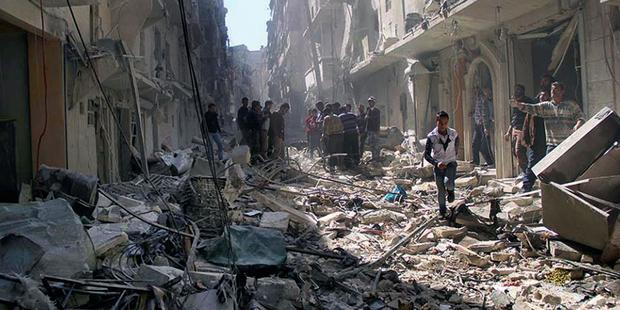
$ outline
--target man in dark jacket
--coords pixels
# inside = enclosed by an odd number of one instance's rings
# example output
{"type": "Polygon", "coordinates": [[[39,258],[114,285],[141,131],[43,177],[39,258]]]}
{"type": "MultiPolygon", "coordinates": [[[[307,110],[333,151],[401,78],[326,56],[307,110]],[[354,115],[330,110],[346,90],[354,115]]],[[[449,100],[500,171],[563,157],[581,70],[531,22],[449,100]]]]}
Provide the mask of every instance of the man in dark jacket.
{"type": "Polygon", "coordinates": [[[249,112],[247,118],[247,123],[248,141],[247,145],[250,147],[251,153],[254,156],[260,154],[260,132],[262,120],[262,115],[261,106],[259,101],[253,101],[249,112]]]}
{"type": "Polygon", "coordinates": [[[376,101],[375,97],[368,97],[368,104],[369,106],[366,117],[367,122],[366,126],[368,142],[370,146],[372,154],[372,161],[378,161],[380,158],[380,152],[379,137],[380,127],[381,113],[379,109],[375,107],[376,101]]]}
{"type": "Polygon", "coordinates": [[[243,97],[245,98],[242,98],[242,105],[238,110],[236,121],[236,122],[241,133],[241,138],[239,144],[243,144],[247,145],[248,143],[248,133],[247,118],[249,113],[248,102],[249,104],[249,100],[247,97],[243,97]]]}
{"type": "Polygon", "coordinates": [[[344,152],[347,154],[347,161],[345,164],[345,168],[350,168],[358,164],[360,159],[359,150],[359,134],[357,124],[357,120],[356,116],[352,112],[352,106],[347,103],[338,116],[341,121],[343,125],[344,152]]]}
{"type": "Polygon", "coordinates": [[[273,139],[273,158],[279,158],[283,159],[285,156],[285,146],[284,142],[285,138],[285,120],[284,116],[287,114],[290,109],[290,105],[287,103],[283,103],[277,112],[271,114],[270,127],[270,132],[273,139]]]}
{"type": "Polygon", "coordinates": [[[213,102],[208,105],[208,110],[204,116],[205,122],[209,136],[212,142],[216,144],[218,148],[218,159],[221,160],[223,159],[223,153],[224,149],[222,140],[221,135],[221,128],[220,128],[216,106],[213,102]]]}

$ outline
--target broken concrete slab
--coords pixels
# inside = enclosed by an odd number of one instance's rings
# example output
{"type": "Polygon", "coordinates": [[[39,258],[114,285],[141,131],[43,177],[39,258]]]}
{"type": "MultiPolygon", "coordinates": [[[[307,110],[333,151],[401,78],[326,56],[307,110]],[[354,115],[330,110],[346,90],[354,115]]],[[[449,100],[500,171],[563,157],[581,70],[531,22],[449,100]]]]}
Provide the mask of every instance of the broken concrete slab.
{"type": "Polygon", "coordinates": [[[86,175],[60,168],[50,167],[45,165],[41,165],[33,182],[33,196],[40,198],[45,199],[49,193],[55,193],[56,197],[65,197],[70,202],[74,212],[80,216],[84,216],[91,217],[94,210],[92,206],[96,205],[98,182],[98,177],[86,175]],[[86,202],[85,204],[78,201],[80,200],[86,202]]]}
{"type": "Polygon", "coordinates": [[[490,257],[491,261],[498,262],[506,262],[516,257],[516,253],[510,252],[492,252],[490,255],[490,257]]]}
{"type": "Polygon", "coordinates": [[[461,177],[456,179],[455,181],[455,185],[457,188],[474,187],[478,185],[479,183],[478,177],[474,175],[474,176],[461,177]]]}
{"type": "Polygon", "coordinates": [[[127,243],[129,239],[127,234],[123,232],[116,230],[108,230],[105,225],[100,225],[92,227],[88,230],[88,234],[93,243],[95,250],[95,254],[99,257],[103,256],[107,252],[112,249],[120,245],[127,243]]]}
{"type": "Polygon", "coordinates": [[[553,257],[565,259],[578,262],[581,260],[582,254],[581,252],[577,250],[573,247],[563,242],[556,240],[550,240],[548,243],[548,249],[553,257]]]}
{"type": "Polygon", "coordinates": [[[620,130],[620,117],[611,109],[605,107],[591,118],[550,153],[548,154],[533,167],[533,171],[543,183],[555,182],[560,184],[564,184],[575,180],[589,168],[601,155],[605,153],[616,140],[618,130],[620,130]]]}
{"type": "Polygon", "coordinates": [[[140,267],[134,279],[137,280],[143,281],[151,285],[160,287],[178,277],[183,277],[184,271],[173,267],[165,266],[158,266],[142,264],[140,267]]]}
{"type": "Polygon", "coordinates": [[[288,229],[290,216],[289,213],[283,212],[266,212],[262,215],[259,227],[267,228],[271,228],[279,230],[285,233],[288,229]]]}
{"type": "Polygon", "coordinates": [[[280,211],[289,213],[291,216],[291,220],[300,224],[309,226],[310,228],[315,229],[317,228],[317,221],[315,218],[308,214],[288,206],[280,202],[274,198],[264,194],[257,192],[253,192],[252,194],[257,201],[263,204],[268,208],[274,211],[280,211]]]}
{"type": "Polygon", "coordinates": [[[458,228],[446,226],[438,226],[440,227],[435,227],[431,229],[435,238],[449,238],[456,239],[465,235],[466,234],[468,229],[465,226],[458,228]]]}
{"type": "MultiPolygon", "coordinates": [[[[87,235],[79,218],[74,212],[68,202],[62,199],[57,199],[41,203],[15,204],[0,204],[0,239],[11,234],[23,237],[31,241],[42,249],[44,253],[38,261],[32,268],[30,276],[36,279],[42,274],[66,277],[70,277],[76,274],[89,271],[95,264],[95,252],[92,244],[87,235]]],[[[11,272],[20,273],[24,270],[15,270],[11,272]]]]}
{"type": "Polygon", "coordinates": [[[300,296],[301,292],[295,281],[290,279],[276,278],[259,278],[256,283],[256,290],[255,297],[258,302],[269,309],[282,309],[283,301],[285,305],[291,302],[296,302],[300,296]]]}

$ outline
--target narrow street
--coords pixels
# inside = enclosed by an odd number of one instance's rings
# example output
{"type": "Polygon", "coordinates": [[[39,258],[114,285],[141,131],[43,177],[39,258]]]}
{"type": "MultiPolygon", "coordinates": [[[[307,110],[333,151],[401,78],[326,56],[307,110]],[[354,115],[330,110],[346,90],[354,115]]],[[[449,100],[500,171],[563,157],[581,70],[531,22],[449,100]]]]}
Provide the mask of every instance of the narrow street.
{"type": "Polygon", "coordinates": [[[620,100],[619,65],[620,0],[356,0],[4,0],[0,2],[0,304],[1,309],[167,309],[275,310],[296,309],[380,310],[441,309],[620,309],[620,100]]]}

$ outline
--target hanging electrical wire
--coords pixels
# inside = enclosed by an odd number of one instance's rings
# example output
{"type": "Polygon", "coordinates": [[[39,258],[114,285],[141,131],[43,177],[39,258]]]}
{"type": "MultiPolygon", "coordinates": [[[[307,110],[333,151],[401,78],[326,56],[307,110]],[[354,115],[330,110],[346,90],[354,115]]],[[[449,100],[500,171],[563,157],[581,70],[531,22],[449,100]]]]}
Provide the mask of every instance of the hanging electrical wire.
{"type": "Polygon", "coordinates": [[[47,75],[46,54],[44,46],[45,46],[45,24],[43,4],[43,0],[39,0],[40,11],[41,29],[40,42],[41,40],[40,51],[41,49],[42,68],[43,82],[44,92],[43,96],[44,110],[44,122],[42,131],[38,138],[36,154],[36,167],[38,168],[41,164],[40,160],[41,146],[43,139],[46,134],[48,126],[48,94],[47,75]]]}

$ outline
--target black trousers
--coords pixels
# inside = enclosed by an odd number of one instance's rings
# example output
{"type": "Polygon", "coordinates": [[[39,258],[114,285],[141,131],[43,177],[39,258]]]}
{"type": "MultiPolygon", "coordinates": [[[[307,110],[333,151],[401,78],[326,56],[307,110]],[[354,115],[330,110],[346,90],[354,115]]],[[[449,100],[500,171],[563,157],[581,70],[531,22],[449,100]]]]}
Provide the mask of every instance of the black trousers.
{"type": "Polygon", "coordinates": [[[347,159],[345,162],[345,166],[348,168],[355,166],[359,163],[360,158],[359,145],[359,134],[356,132],[348,132],[343,134],[344,143],[343,144],[343,152],[348,154],[347,159]]]}
{"type": "Polygon", "coordinates": [[[474,129],[473,138],[473,145],[472,149],[473,153],[473,162],[476,166],[480,164],[480,152],[484,158],[485,162],[489,165],[494,165],[494,161],[489,139],[489,135],[485,134],[483,125],[475,125],[474,129]]]}
{"type": "MultiPolygon", "coordinates": [[[[324,136],[325,148],[325,154],[330,155],[340,153],[342,153],[343,149],[343,141],[344,139],[343,134],[336,134],[332,135],[328,135],[324,136]]],[[[335,167],[338,163],[340,158],[330,156],[328,160],[328,164],[330,168],[335,167]]]]}

